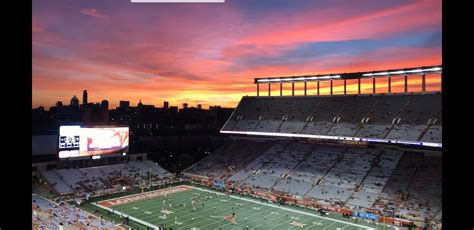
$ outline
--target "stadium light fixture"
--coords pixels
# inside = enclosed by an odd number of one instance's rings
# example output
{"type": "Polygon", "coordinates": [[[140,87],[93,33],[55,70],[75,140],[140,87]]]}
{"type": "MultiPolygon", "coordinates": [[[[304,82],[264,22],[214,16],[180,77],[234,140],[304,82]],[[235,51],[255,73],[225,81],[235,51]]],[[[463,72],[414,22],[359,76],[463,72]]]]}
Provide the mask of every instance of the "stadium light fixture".
{"type": "Polygon", "coordinates": [[[442,68],[440,67],[432,67],[430,68],[419,68],[410,70],[406,70],[388,71],[379,72],[367,73],[361,75],[365,77],[380,76],[396,75],[409,74],[423,73],[432,72],[437,72],[442,70],[442,68]]]}
{"type": "Polygon", "coordinates": [[[300,81],[315,80],[338,79],[342,77],[339,75],[327,75],[325,76],[318,76],[298,77],[291,77],[277,78],[257,79],[257,83],[262,83],[281,82],[289,82],[300,81]]]}

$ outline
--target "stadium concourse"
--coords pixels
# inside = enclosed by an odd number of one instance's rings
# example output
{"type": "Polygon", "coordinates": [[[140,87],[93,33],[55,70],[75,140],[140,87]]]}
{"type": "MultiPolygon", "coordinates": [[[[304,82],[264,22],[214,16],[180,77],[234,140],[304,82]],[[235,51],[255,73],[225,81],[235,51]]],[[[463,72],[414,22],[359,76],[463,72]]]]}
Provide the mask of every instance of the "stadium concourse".
{"type": "Polygon", "coordinates": [[[389,218],[399,221],[410,221],[419,226],[441,227],[441,150],[434,148],[422,149],[418,146],[441,146],[441,95],[437,93],[417,94],[318,96],[290,97],[244,97],[228,121],[222,129],[221,133],[236,134],[233,141],[226,144],[214,153],[184,171],[183,175],[197,182],[267,198],[275,201],[283,198],[287,201],[333,210],[351,210],[355,215],[359,212],[376,214],[385,221],[389,218]],[[369,141],[353,145],[319,142],[285,134],[298,134],[321,135],[333,137],[347,137],[344,141],[367,137],[369,141]],[[385,144],[370,143],[371,140],[385,144]]]}

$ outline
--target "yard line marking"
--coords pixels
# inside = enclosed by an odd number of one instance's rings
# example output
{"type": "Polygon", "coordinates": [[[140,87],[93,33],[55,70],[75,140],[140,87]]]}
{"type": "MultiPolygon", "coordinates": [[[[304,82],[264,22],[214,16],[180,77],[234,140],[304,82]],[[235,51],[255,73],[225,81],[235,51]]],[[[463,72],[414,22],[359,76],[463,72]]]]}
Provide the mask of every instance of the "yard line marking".
{"type": "Polygon", "coordinates": [[[334,222],[330,224],[323,228],[323,230],[327,229],[328,227],[336,223],[337,222],[334,222]]]}

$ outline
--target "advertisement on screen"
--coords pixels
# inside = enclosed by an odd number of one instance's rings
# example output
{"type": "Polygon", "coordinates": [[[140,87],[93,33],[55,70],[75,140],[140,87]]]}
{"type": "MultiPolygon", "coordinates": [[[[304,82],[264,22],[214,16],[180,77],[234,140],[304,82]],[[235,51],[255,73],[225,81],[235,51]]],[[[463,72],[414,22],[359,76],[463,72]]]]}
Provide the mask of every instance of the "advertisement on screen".
{"type": "Polygon", "coordinates": [[[128,152],[129,136],[129,127],[91,127],[69,126],[60,126],[59,145],[59,158],[81,157],[94,156],[119,153],[123,154],[128,152]]]}

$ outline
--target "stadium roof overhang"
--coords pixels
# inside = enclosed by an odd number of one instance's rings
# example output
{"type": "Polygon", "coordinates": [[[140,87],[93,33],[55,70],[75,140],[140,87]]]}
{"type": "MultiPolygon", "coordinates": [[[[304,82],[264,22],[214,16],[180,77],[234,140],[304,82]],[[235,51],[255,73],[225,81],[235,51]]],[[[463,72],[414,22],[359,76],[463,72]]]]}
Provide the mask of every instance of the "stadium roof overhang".
{"type": "Polygon", "coordinates": [[[373,78],[395,76],[402,76],[426,74],[433,74],[442,72],[442,65],[438,65],[434,66],[427,66],[412,68],[399,69],[395,69],[375,71],[348,73],[331,74],[315,75],[293,76],[271,77],[267,77],[255,78],[254,82],[255,84],[268,83],[293,82],[321,81],[328,80],[356,79],[365,78],[373,78]]]}

